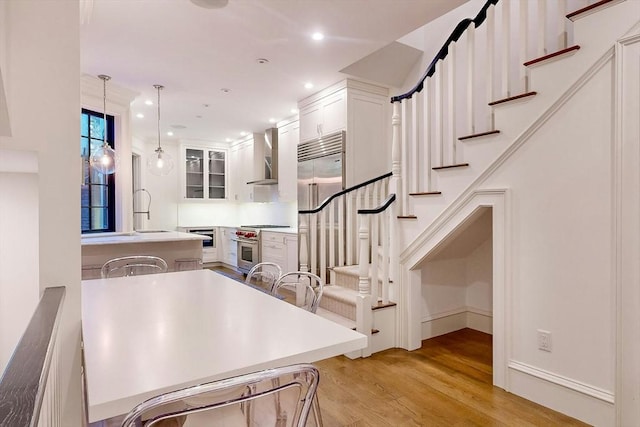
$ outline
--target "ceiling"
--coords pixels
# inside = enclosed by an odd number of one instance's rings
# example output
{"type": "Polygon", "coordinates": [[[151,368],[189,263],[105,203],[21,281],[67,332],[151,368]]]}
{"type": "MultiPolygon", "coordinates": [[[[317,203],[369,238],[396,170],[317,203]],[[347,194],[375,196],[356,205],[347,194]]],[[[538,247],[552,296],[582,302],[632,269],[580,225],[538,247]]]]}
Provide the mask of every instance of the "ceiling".
{"type": "Polygon", "coordinates": [[[375,72],[401,62],[388,58],[400,57],[407,52],[408,46],[393,42],[468,0],[229,0],[225,7],[216,9],[201,8],[188,0],[82,0],[81,63],[83,73],[91,75],[106,74],[113,78],[108,85],[117,85],[141,93],[132,105],[134,136],[153,141],[157,139],[157,93],[154,84],[166,86],[161,93],[161,124],[163,140],[200,139],[219,143],[240,138],[242,132],[260,132],[271,126],[269,119],[281,120],[290,117],[299,100],[348,76],[374,80],[379,76],[379,83],[392,87],[403,79],[396,72],[375,72]],[[325,40],[315,42],[310,36],[316,30],[325,33],[325,40]],[[313,82],[313,89],[304,89],[306,82],[313,82]],[[174,131],[173,137],[166,136],[166,131],[174,131]],[[154,101],[152,106],[145,105],[146,100],[154,101]],[[145,118],[135,118],[141,112],[145,118]],[[393,76],[385,82],[385,75],[393,76]]]}

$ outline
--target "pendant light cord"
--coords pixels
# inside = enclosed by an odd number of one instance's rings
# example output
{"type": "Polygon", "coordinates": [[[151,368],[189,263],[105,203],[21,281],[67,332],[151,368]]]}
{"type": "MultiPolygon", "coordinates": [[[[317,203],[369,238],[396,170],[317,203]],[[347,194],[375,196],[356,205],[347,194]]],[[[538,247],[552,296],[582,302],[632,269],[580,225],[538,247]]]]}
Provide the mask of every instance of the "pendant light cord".
{"type": "Polygon", "coordinates": [[[160,91],[165,87],[157,84],[153,86],[157,89],[158,94],[157,109],[158,110],[157,117],[157,121],[158,141],[158,149],[155,151],[161,151],[161,145],[160,140],[161,136],[160,129],[160,91]]]}
{"type": "Polygon", "coordinates": [[[103,145],[108,145],[107,138],[107,129],[106,106],[106,83],[111,77],[107,75],[99,75],[98,77],[103,80],[103,124],[104,128],[103,145]]]}

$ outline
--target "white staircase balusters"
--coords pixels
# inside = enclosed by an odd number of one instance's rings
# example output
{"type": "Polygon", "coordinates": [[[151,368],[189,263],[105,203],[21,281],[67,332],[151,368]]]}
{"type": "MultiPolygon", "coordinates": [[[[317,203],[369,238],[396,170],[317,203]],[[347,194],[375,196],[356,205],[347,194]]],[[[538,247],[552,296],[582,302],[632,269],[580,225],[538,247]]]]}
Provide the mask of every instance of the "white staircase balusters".
{"type": "MultiPolygon", "coordinates": [[[[495,100],[494,80],[495,46],[495,6],[491,5],[487,10],[486,15],[486,20],[485,24],[486,30],[486,53],[485,57],[486,68],[485,66],[486,82],[487,85],[486,90],[487,104],[495,100]]],[[[494,130],[494,118],[492,109],[489,109],[487,130],[494,130]]]]}
{"type": "MultiPolygon", "coordinates": [[[[475,86],[474,82],[475,78],[476,57],[475,52],[475,25],[471,25],[466,32],[466,40],[467,44],[466,55],[466,61],[467,65],[466,74],[467,83],[466,98],[467,103],[466,107],[467,134],[475,134],[475,107],[474,103],[475,97],[475,86]]],[[[427,191],[430,191],[430,187],[427,185],[427,191]]],[[[429,96],[426,92],[424,96],[429,96]]]]}
{"type": "Polygon", "coordinates": [[[501,0],[498,4],[501,6],[502,22],[500,35],[501,45],[501,98],[511,97],[511,75],[510,71],[511,61],[511,25],[510,12],[511,14],[510,0],[501,0]]]}
{"type": "Polygon", "coordinates": [[[326,274],[327,270],[327,209],[324,209],[319,212],[319,217],[320,221],[319,226],[319,269],[319,275],[325,284],[327,280],[326,274]]]}
{"type": "Polygon", "coordinates": [[[452,42],[449,46],[449,53],[445,61],[447,65],[446,69],[447,71],[446,81],[447,91],[446,97],[447,101],[447,125],[446,140],[450,149],[447,164],[457,164],[457,156],[456,107],[456,62],[457,42],[452,42]]]}
{"type": "Polygon", "coordinates": [[[299,267],[300,271],[305,272],[310,272],[309,263],[309,215],[299,215],[299,249],[299,267]]]}
{"type": "Polygon", "coordinates": [[[393,102],[392,123],[392,148],[391,152],[392,162],[391,168],[392,176],[390,182],[389,192],[399,195],[396,207],[397,211],[397,215],[404,215],[405,213],[404,209],[408,201],[408,191],[403,191],[402,172],[401,163],[402,141],[401,137],[402,133],[402,127],[401,114],[402,102],[393,102]]]}
{"type": "Polygon", "coordinates": [[[435,137],[435,142],[437,145],[439,156],[439,161],[437,166],[443,166],[445,161],[444,154],[444,87],[444,61],[440,60],[436,65],[436,71],[434,75],[435,94],[434,95],[435,101],[434,112],[435,118],[434,123],[435,137]]]}
{"type": "MultiPolygon", "coordinates": [[[[528,4],[520,5],[519,10],[519,21],[518,25],[519,29],[519,49],[520,55],[519,60],[522,65],[530,59],[528,52],[528,36],[529,32],[528,25],[529,21],[528,12],[529,11],[528,4]]],[[[527,67],[519,67],[519,86],[523,92],[528,92],[528,84],[527,67]]]]}
{"type": "Polygon", "coordinates": [[[536,56],[540,57],[546,55],[547,53],[546,45],[545,41],[547,33],[547,0],[538,0],[537,17],[537,31],[538,29],[537,38],[537,54],[536,56]]]}
{"type": "Polygon", "coordinates": [[[339,266],[345,266],[345,233],[343,232],[345,229],[345,221],[344,216],[346,199],[347,195],[342,195],[337,198],[338,212],[338,243],[337,241],[338,249],[338,260],[337,262],[339,266]]]}

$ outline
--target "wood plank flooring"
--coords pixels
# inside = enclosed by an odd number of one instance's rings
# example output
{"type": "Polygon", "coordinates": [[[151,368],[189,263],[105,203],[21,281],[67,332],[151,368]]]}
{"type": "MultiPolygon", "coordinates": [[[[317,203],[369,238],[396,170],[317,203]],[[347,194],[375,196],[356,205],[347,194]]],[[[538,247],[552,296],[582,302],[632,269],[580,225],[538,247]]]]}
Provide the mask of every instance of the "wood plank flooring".
{"type": "Polygon", "coordinates": [[[399,349],[392,349],[377,353],[368,358],[352,360],[341,356],[314,363],[320,370],[319,398],[325,427],[344,426],[354,427],[379,426],[585,426],[586,424],[492,386],[492,349],[491,336],[471,329],[463,330],[424,341],[421,349],[411,352],[399,349]]]}

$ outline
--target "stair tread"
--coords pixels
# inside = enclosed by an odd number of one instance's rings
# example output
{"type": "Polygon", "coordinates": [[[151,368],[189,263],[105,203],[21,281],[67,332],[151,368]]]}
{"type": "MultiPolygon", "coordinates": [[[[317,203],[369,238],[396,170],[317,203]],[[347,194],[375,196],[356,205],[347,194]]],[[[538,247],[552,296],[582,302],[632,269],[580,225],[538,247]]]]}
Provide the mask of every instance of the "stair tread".
{"type": "MultiPolygon", "coordinates": [[[[359,277],[359,265],[349,265],[351,266],[347,266],[333,267],[332,270],[336,273],[359,277]]],[[[381,280],[383,278],[379,276],[383,273],[379,264],[378,273],[378,279],[381,280]]],[[[369,264],[370,268],[372,264],[369,264]]],[[[336,284],[335,284],[333,285],[340,286],[336,284]]]]}
{"type": "Polygon", "coordinates": [[[504,103],[511,101],[517,100],[532,96],[537,95],[537,92],[533,91],[529,92],[528,92],[513,96],[494,101],[488,104],[488,105],[492,106],[504,103]]]}
{"type": "Polygon", "coordinates": [[[432,167],[433,170],[437,170],[448,169],[463,167],[468,167],[469,165],[469,163],[460,163],[458,164],[446,165],[442,166],[432,167]]]}
{"type": "Polygon", "coordinates": [[[487,136],[496,134],[500,133],[500,130],[490,130],[492,131],[487,131],[464,136],[458,138],[459,141],[465,140],[487,136]]]}
{"type": "Polygon", "coordinates": [[[417,216],[413,215],[400,215],[396,217],[399,219],[417,219],[417,216]]]}
{"type": "Polygon", "coordinates": [[[578,44],[570,47],[542,56],[526,62],[522,65],[529,66],[543,62],[547,60],[571,53],[574,53],[581,48],[578,44]]]}
{"type": "Polygon", "coordinates": [[[410,196],[419,196],[436,195],[440,195],[443,193],[439,191],[431,191],[429,192],[421,192],[409,193],[410,196]]]}
{"type": "Polygon", "coordinates": [[[578,17],[588,12],[592,12],[596,9],[606,5],[613,5],[622,1],[623,0],[601,0],[601,1],[594,3],[583,8],[577,10],[566,15],[566,18],[573,21],[578,17]]]}

